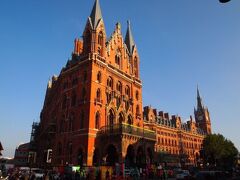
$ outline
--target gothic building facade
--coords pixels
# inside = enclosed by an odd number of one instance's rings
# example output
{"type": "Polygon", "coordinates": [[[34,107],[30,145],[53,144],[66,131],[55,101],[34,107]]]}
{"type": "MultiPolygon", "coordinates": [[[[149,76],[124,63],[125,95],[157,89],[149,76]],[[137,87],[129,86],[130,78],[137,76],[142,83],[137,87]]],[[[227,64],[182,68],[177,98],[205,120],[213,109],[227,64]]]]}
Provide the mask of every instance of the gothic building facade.
{"type": "Polygon", "coordinates": [[[98,0],[96,0],[83,32],[83,39],[76,39],[74,43],[74,48],[71,59],[61,71],[59,76],[55,76],[48,82],[44,104],[40,117],[40,122],[35,139],[37,146],[37,162],[41,165],[45,163],[47,158],[49,163],[55,166],[70,164],[90,165],[101,164],[107,164],[112,165],[117,162],[121,162],[141,164],[154,161],[154,151],[167,151],[171,153],[178,154],[182,151],[186,152],[194,158],[197,152],[199,152],[204,135],[211,132],[211,125],[208,111],[202,104],[199,92],[198,95],[198,106],[195,112],[196,123],[192,119],[186,124],[181,124],[181,118],[177,116],[169,117],[168,113],[158,112],[150,107],[144,107],[144,114],[142,111],[142,82],[140,78],[140,71],[139,67],[140,59],[137,48],[131,30],[130,22],[129,21],[126,34],[123,38],[120,22],[116,24],[115,29],[110,38],[107,38],[103,18],[98,0]],[[50,161],[47,153],[50,149],[52,153],[50,161]]]}

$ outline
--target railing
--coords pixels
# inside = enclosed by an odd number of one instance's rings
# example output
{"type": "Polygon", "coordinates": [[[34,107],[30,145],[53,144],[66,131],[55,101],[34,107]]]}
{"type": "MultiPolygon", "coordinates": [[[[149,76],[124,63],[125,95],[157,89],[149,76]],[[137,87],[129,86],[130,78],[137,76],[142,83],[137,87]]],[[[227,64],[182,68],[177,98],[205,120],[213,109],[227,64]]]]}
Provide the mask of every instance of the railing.
{"type": "Polygon", "coordinates": [[[141,137],[139,138],[143,138],[150,139],[156,141],[156,136],[155,132],[147,129],[145,129],[131,125],[123,123],[121,124],[115,124],[107,126],[102,127],[99,132],[99,135],[115,135],[126,134],[141,137]]]}

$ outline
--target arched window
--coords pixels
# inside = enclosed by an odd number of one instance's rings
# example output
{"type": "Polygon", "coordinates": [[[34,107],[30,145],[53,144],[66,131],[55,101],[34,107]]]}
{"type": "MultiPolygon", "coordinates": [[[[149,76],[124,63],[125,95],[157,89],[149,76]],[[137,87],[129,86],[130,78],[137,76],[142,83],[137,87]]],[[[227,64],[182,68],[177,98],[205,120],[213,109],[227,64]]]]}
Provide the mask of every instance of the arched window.
{"type": "Polygon", "coordinates": [[[98,43],[99,45],[103,46],[103,34],[101,30],[98,35],[98,43]]]}
{"type": "Polygon", "coordinates": [[[101,91],[98,87],[96,94],[96,99],[99,103],[101,99],[101,91]]]}
{"type": "Polygon", "coordinates": [[[99,70],[97,76],[97,80],[100,84],[101,82],[101,72],[99,70]]]}
{"type": "Polygon", "coordinates": [[[71,105],[72,107],[76,105],[77,98],[76,93],[74,90],[72,93],[71,101],[71,105]]]}
{"type": "Polygon", "coordinates": [[[128,85],[127,85],[125,89],[125,94],[128,96],[130,96],[130,89],[128,85]]]}
{"type": "Polygon", "coordinates": [[[107,86],[112,89],[113,87],[113,80],[110,76],[107,81],[107,86]]]}
{"type": "Polygon", "coordinates": [[[119,80],[116,87],[117,91],[120,91],[118,92],[122,93],[122,84],[119,80]]]}
{"type": "Polygon", "coordinates": [[[95,129],[99,129],[100,125],[100,115],[98,111],[95,116],[95,129]]]}

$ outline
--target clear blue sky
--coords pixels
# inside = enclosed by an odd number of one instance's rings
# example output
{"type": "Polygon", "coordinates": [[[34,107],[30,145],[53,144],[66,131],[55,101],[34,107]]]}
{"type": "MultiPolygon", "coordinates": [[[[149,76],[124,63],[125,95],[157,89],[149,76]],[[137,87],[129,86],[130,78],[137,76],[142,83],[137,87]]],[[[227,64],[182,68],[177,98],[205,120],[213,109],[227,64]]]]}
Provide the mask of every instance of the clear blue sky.
{"type": "MultiPolygon", "coordinates": [[[[180,114],[185,121],[193,113],[193,109],[196,103],[196,86],[199,85],[204,104],[208,107],[211,115],[213,132],[220,133],[233,141],[238,148],[240,148],[239,116],[240,106],[240,0],[234,0],[226,4],[221,4],[216,0],[120,0],[100,0],[104,20],[108,37],[112,34],[116,22],[121,22],[123,35],[126,31],[126,20],[131,19],[133,35],[139,51],[141,64],[140,69],[143,82],[143,97],[144,105],[151,105],[159,110],[163,110],[173,114],[180,114]]],[[[5,149],[3,156],[13,156],[15,148],[19,143],[29,141],[32,121],[39,120],[39,114],[42,108],[47,82],[53,74],[58,74],[70,56],[73,49],[74,38],[81,36],[87,19],[92,9],[93,0],[26,0],[22,1],[16,0],[0,0],[0,7],[0,128],[0,139],[5,149]]]]}

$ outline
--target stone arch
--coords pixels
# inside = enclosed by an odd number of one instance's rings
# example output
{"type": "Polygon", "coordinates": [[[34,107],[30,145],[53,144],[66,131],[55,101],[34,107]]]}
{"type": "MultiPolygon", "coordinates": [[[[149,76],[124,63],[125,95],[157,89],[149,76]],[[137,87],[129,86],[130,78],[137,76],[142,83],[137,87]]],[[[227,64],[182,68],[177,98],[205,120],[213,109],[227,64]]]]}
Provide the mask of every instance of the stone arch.
{"type": "Polygon", "coordinates": [[[106,148],[105,155],[106,153],[106,164],[112,166],[119,162],[118,153],[116,146],[112,144],[109,144],[106,148]]]}
{"type": "Polygon", "coordinates": [[[147,149],[147,163],[150,164],[153,162],[153,153],[151,148],[149,146],[147,149]]]}
{"type": "Polygon", "coordinates": [[[144,167],[146,163],[146,158],[144,148],[143,146],[138,146],[136,156],[136,164],[140,167],[144,167]]]}
{"type": "Polygon", "coordinates": [[[131,145],[128,145],[126,156],[125,158],[126,166],[130,167],[134,167],[135,165],[135,151],[134,146],[130,144],[131,145]]]}

